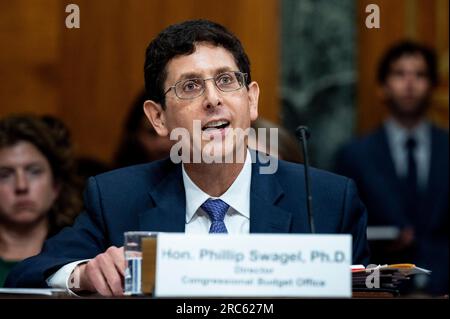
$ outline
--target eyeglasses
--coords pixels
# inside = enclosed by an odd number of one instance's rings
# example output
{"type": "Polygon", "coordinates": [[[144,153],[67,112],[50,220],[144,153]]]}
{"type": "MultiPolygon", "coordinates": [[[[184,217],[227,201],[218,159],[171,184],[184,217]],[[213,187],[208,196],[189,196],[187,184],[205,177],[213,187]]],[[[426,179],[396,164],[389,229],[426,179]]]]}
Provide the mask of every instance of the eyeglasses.
{"type": "Polygon", "coordinates": [[[164,92],[164,96],[172,89],[174,89],[176,96],[181,99],[193,99],[202,95],[205,91],[206,86],[205,81],[213,79],[215,85],[220,91],[224,92],[228,92],[235,91],[241,89],[245,85],[246,81],[247,74],[242,72],[234,71],[229,71],[216,75],[215,77],[203,79],[199,78],[195,78],[183,80],[179,81],[169,88],[164,92]]]}

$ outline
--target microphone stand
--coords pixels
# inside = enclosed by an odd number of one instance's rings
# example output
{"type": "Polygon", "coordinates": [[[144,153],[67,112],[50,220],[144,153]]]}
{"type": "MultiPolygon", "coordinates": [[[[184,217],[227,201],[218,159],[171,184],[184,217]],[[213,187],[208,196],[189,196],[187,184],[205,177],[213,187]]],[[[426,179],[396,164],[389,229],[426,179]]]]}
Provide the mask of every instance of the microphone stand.
{"type": "Polygon", "coordinates": [[[313,215],[312,208],[312,197],[310,188],[309,169],[309,162],[307,144],[307,140],[310,136],[310,132],[306,126],[299,126],[296,130],[296,134],[300,141],[301,147],[303,152],[304,162],[304,169],[305,181],[307,200],[307,209],[310,228],[311,233],[314,234],[316,233],[315,228],[313,215]]]}

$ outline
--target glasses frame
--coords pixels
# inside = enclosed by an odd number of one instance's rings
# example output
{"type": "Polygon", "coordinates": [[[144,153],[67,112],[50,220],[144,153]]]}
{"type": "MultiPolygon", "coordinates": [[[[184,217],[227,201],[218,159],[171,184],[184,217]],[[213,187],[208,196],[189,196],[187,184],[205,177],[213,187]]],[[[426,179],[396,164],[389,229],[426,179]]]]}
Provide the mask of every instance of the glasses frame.
{"type": "Polygon", "coordinates": [[[246,83],[248,74],[243,72],[237,71],[227,71],[216,75],[216,76],[208,78],[203,79],[201,78],[195,78],[185,79],[178,81],[173,85],[168,88],[164,93],[163,96],[165,96],[169,91],[173,90],[175,94],[179,99],[186,100],[190,100],[194,99],[203,95],[206,89],[206,81],[209,80],[213,80],[214,85],[219,91],[224,92],[233,92],[241,89],[248,84],[246,83]],[[201,92],[197,95],[196,96],[187,98],[188,97],[180,97],[177,92],[176,87],[179,84],[187,81],[191,81],[194,80],[202,80],[203,82],[203,88],[201,92]],[[233,73],[242,75],[243,79],[242,84],[243,85],[238,88],[232,90],[224,91],[223,89],[219,88],[216,82],[216,79],[223,75],[228,73],[233,73]]]}

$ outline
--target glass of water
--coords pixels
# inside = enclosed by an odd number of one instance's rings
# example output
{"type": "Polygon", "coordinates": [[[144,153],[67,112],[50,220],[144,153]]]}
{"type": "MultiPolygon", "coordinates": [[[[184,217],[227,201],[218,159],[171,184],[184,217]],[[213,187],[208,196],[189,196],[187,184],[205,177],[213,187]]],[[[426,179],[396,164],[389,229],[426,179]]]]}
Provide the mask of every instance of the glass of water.
{"type": "Polygon", "coordinates": [[[124,233],[124,250],[126,265],[125,275],[124,282],[124,295],[142,295],[141,279],[142,281],[142,239],[148,237],[156,237],[157,233],[153,232],[139,231],[130,231],[124,233]]]}

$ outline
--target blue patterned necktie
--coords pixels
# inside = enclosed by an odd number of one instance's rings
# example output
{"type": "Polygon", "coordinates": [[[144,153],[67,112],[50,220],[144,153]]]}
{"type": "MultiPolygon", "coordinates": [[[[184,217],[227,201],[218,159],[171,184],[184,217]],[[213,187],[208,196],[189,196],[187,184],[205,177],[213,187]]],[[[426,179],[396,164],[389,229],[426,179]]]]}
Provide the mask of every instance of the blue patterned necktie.
{"type": "Polygon", "coordinates": [[[210,228],[209,233],[228,233],[227,229],[224,222],[224,218],[227,211],[229,207],[229,205],[223,201],[219,199],[212,199],[210,198],[201,205],[201,208],[208,214],[210,219],[212,223],[210,228]]]}

